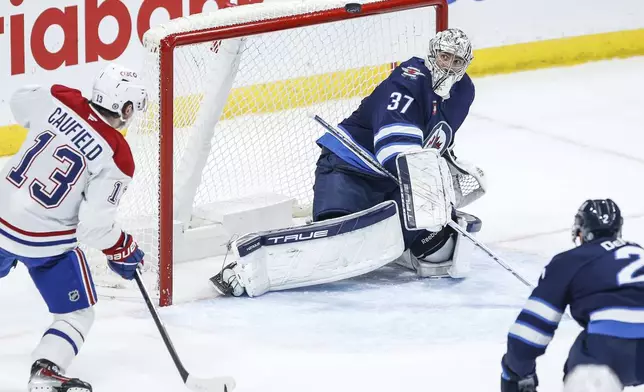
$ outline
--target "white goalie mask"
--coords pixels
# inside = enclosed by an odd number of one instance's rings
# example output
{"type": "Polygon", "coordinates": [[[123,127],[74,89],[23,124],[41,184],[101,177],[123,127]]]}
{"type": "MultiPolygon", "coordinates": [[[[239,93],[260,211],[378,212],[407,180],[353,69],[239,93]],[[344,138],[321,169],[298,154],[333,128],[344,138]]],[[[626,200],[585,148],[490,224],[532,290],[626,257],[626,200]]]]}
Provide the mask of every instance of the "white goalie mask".
{"type": "Polygon", "coordinates": [[[121,129],[126,127],[132,120],[135,113],[145,111],[147,106],[148,96],[146,89],[141,82],[137,73],[124,67],[114,64],[109,64],[100,72],[93,85],[92,96],[91,102],[103,108],[120,116],[121,124],[116,128],[121,129]],[[130,101],[133,106],[133,112],[127,115],[123,112],[123,108],[130,101]]]}
{"type": "Polygon", "coordinates": [[[455,28],[450,28],[436,34],[429,42],[429,49],[427,57],[427,64],[432,73],[433,91],[444,99],[450,98],[450,90],[455,83],[462,79],[473,58],[471,42],[467,36],[462,30],[455,28]]]}

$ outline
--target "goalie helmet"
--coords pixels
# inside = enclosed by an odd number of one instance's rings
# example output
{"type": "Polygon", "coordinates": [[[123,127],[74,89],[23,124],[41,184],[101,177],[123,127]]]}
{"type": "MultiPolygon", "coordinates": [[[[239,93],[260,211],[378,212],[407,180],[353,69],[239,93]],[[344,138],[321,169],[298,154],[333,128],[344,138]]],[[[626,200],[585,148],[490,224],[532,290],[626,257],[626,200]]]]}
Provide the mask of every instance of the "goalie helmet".
{"type": "Polygon", "coordinates": [[[108,64],[99,74],[95,81],[93,86],[91,103],[101,107],[119,116],[122,125],[116,128],[124,128],[132,119],[135,111],[143,111],[146,109],[148,96],[145,88],[140,81],[137,73],[124,67],[114,64],[108,64]],[[123,110],[127,103],[132,103],[134,111],[126,115],[123,110]]]}
{"type": "Polygon", "coordinates": [[[467,36],[462,30],[455,28],[450,28],[436,34],[429,42],[429,49],[427,57],[428,67],[431,71],[432,77],[433,90],[444,99],[450,98],[450,90],[455,83],[462,79],[473,58],[471,42],[467,36]]]}
{"type": "Polygon", "coordinates": [[[620,209],[614,201],[610,199],[599,199],[595,200],[586,200],[581,206],[575,216],[575,220],[572,231],[573,243],[579,239],[583,242],[605,237],[616,238],[621,236],[623,220],[620,209]]]}

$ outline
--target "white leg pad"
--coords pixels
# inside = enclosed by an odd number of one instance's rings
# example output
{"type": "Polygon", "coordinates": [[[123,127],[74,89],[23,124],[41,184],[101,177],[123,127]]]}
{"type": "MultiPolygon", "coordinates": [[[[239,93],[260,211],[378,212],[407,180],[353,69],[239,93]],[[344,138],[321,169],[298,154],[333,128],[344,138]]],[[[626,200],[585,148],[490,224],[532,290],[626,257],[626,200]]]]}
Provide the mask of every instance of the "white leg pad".
{"type": "Polygon", "coordinates": [[[579,365],[569,373],[564,381],[564,392],[621,392],[624,388],[616,374],[607,366],[603,365],[579,365]]]}
{"type": "Polygon", "coordinates": [[[54,363],[64,372],[70,365],[73,360],[80,350],[89,331],[93,323],[95,315],[93,307],[66,314],[58,314],[54,315],[54,321],[43,336],[39,344],[32,354],[33,360],[46,359],[54,363]]]}
{"type": "Polygon", "coordinates": [[[399,257],[404,249],[403,237],[396,202],[388,201],[366,210],[342,217],[293,228],[249,234],[234,242],[233,247],[238,260],[235,270],[239,281],[250,297],[258,296],[266,292],[314,285],[332,282],[358,276],[372,271],[385,265],[399,257]]]}
{"type": "MultiPolygon", "coordinates": [[[[455,242],[454,251],[452,257],[452,264],[448,271],[449,276],[453,278],[466,278],[471,269],[471,265],[470,261],[475,250],[475,246],[474,243],[459,233],[457,233],[455,242]]],[[[465,218],[458,217],[458,222],[460,227],[467,228],[467,223],[465,218]]],[[[475,236],[475,233],[470,233],[474,236],[475,236]]]]}

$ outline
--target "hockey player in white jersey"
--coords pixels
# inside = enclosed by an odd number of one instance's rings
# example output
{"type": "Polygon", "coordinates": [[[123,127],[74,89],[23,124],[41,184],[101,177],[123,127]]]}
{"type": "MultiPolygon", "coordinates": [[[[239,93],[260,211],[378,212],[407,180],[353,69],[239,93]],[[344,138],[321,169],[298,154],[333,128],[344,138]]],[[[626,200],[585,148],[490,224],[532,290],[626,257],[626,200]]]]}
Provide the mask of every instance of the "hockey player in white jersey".
{"type": "Polygon", "coordinates": [[[34,361],[29,382],[29,391],[60,391],[91,392],[90,383],[63,375],[81,348],[92,325],[97,296],[85,255],[78,245],[79,241],[103,251],[112,270],[126,279],[132,279],[144,255],[130,234],[122,231],[115,221],[117,206],[134,173],[134,162],[129,146],[118,129],[124,128],[138,111],[143,111],[147,103],[147,94],[134,72],[111,63],[99,75],[94,83],[91,101],[84,98],[80,91],[60,85],[46,87],[31,85],[18,89],[12,96],[9,103],[16,122],[28,129],[27,138],[18,152],[5,166],[0,175],[0,262],[0,278],[6,277],[19,261],[25,265],[54,319],[33,353],[34,361]]]}

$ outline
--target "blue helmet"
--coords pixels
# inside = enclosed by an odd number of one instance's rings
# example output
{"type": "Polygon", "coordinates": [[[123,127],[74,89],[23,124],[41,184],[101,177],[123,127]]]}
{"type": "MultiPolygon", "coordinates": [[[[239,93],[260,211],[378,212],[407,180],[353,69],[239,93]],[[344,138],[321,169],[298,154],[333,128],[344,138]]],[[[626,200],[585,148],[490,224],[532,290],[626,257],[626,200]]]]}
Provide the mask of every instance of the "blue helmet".
{"type": "Polygon", "coordinates": [[[575,215],[575,220],[572,231],[573,243],[578,237],[584,242],[599,238],[617,238],[621,236],[623,220],[620,210],[616,203],[610,199],[600,199],[592,200],[588,199],[582,204],[575,215]]]}

